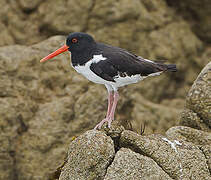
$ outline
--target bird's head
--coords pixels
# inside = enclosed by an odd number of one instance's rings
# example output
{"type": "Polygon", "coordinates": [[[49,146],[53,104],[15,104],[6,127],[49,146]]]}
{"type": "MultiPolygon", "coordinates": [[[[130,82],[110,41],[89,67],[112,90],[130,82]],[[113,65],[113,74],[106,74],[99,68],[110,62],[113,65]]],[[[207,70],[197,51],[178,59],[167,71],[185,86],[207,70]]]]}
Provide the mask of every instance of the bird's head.
{"type": "Polygon", "coordinates": [[[61,47],[52,53],[40,60],[40,62],[44,62],[66,51],[69,51],[71,53],[75,53],[75,52],[79,53],[83,51],[87,50],[91,48],[96,44],[93,38],[88,34],[80,32],[77,32],[69,34],[66,40],[66,44],[61,47]]]}

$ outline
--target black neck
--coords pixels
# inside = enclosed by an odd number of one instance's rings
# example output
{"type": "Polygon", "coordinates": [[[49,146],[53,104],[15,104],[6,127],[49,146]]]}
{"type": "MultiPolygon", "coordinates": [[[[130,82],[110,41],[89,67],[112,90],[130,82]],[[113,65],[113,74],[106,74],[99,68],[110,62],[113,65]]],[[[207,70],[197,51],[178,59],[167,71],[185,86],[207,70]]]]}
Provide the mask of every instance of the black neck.
{"type": "Polygon", "coordinates": [[[71,52],[71,57],[72,65],[75,66],[79,65],[83,65],[91,59],[92,59],[94,54],[95,54],[96,48],[96,44],[92,44],[94,45],[87,47],[84,49],[80,49],[79,53],[78,51],[75,51],[71,52]]]}

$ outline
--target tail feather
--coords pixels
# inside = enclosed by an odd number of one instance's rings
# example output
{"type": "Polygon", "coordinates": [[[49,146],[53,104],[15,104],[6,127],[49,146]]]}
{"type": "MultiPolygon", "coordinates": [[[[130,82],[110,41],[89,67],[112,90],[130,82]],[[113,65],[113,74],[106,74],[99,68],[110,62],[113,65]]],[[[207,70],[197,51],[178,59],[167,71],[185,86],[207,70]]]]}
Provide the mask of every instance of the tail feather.
{"type": "Polygon", "coordinates": [[[176,64],[165,64],[165,60],[152,60],[154,61],[147,59],[143,59],[142,57],[138,56],[138,59],[142,61],[138,61],[146,64],[145,65],[147,68],[148,66],[147,71],[151,71],[149,72],[147,72],[147,74],[159,72],[166,72],[164,71],[173,72],[177,72],[177,69],[176,64]]]}
{"type": "Polygon", "coordinates": [[[168,65],[167,66],[167,71],[172,72],[177,72],[177,69],[175,64],[170,64],[168,65]]]}
{"type": "Polygon", "coordinates": [[[176,72],[177,72],[177,69],[175,64],[168,64],[160,63],[156,63],[156,64],[159,68],[160,71],[176,72]]]}

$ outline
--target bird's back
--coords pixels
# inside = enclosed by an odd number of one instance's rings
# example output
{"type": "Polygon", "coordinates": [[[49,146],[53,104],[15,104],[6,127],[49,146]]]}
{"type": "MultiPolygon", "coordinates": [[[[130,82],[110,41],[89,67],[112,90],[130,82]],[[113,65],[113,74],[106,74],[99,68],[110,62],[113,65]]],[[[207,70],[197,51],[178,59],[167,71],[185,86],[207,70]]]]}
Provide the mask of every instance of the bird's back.
{"type": "Polygon", "coordinates": [[[163,62],[154,62],[150,60],[145,59],[140,56],[138,56],[127,51],[123,49],[100,43],[98,43],[98,48],[97,53],[102,54],[102,56],[108,58],[104,61],[98,62],[103,64],[106,66],[110,65],[110,70],[113,71],[117,71],[112,73],[115,74],[121,73],[126,74],[129,76],[140,74],[142,76],[147,76],[154,73],[166,71],[176,71],[176,65],[170,64],[170,65],[162,63],[163,62]]]}

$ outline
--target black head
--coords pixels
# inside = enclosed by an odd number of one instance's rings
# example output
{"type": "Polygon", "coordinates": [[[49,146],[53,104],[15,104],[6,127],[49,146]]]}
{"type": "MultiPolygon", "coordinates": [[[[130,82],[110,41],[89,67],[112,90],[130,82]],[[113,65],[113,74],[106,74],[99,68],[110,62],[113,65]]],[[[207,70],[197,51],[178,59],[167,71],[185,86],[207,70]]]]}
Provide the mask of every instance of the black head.
{"type": "Polygon", "coordinates": [[[68,49],[71,53],[78,52],[76,53],[80,52],[85,51],[94,47],[96,44],[95,40],[88,34],[80,32],[77,32],[69,34],[66,40],[66,44],[69,48],[68,49]]]}
{"type": "Polygon", "coordinates": [[[96,45],[97,45],[94,39],[89,35],[85,33],[78,32],[69,34],[66,40],[66,45],[64,45],[52,53],[40,60],[40,62],[44,62],[68,50],[69,51],[71,52],[71,56],[72,64],[74,65],[83,64],[92,58],[93,56],[94,51],[96,51],[96,45]]]}

